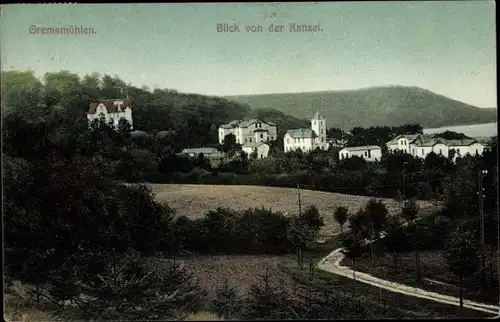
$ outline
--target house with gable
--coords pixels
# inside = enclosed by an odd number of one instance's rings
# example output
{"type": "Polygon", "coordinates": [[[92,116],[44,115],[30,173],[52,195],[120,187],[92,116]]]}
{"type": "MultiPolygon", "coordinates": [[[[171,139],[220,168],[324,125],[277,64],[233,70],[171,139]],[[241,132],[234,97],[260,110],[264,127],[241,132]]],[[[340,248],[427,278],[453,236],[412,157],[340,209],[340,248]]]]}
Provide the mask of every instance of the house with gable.
{"type": "Polygon", "coordinates": [[[301,149],[302,152],[309,152],[319,148],[322,150],[328,150],[329,146],[326,137],[326,118],[317,111],[311,120],[311,128],[292,129],[287,131],[284,137],[284,151],[289,152],[301,149]]]}
{"type": "Polygon", "coordinates": [[[267,144],[263,142],[258,142],[256,143],[246,143],[242,145],[242,151],[244,151],[249,156],[251,156],[255,152],[258,159],[267,158],[268,155],[270,150],[270,146],[267,144]]]}
{"type": "Polygon", "coordinates": [[[339,151],[339,160],[347,159],[353,156],[361,157],[367,161],[380,161],[382,156],[382,151],[380,147],[375,145],[370,146],[364,146],[350,147],[346,147],[339,151]]]}
{"type": "Polygon", "coordinates": [[[470,139],[448,140],[442,138],[437,135],[432,135],[419,134],[415,135],[399,135],[386,143],[389,152],[401,151],[413,155],[414,157],[425,158],[432,152],[445,157],[450,157],[450,151],[455,150],[454,160],[460,156],[482,154],[487,148],[487,146],[475,139],[470,139]]]}
{"type": "Polygon", "coordinates": [[[133,129],[132,105],[130,99],[108,99],[102,100],[90,104],[88,112],[86,113],[89,124],[96,119],[104,118],[107,123],[112,123],[116,127],[118,126],[119,120],[123,118],[128,121],[133,129]]]}
{"type": "Polygon", "coordinates": [[[417,139],[420,137],[420,134],[405,134],[401,135],[398,135],[391,140],[386,143],[389,152],[401,151],[406,153],[410,153],[411,155],[411,149],[410,145],[417,139]]]}

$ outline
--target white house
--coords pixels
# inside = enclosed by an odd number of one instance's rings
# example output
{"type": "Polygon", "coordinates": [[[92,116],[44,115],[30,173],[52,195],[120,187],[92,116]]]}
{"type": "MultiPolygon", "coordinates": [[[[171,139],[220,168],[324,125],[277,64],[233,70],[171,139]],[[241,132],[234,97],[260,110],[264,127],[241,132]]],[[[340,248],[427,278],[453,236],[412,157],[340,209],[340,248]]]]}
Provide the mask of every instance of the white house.
{"type": "Polygon", "coordinates": [[[294,151],[299,149],[303,152],[309,152],[318,148],[326,151],[329,147],[326,137],[326,119],[317,111],[311,120],[311,129],[293,129],[287,131],[284,137],[284,151],[287,152],[294,151]]]}
{"type": "Polygon", "coordinates": [[[103,117],[107,123],[112,122],[115,127],[118,126],[120,118],[126,119],[130,124],[133,129],[133,123],[131,103],[130,99],[108,99],[95,102],[90,104],[89,109],[87,113],[87,117],[89,124],[94,120],[103,117]]]}
{"type": "Polygon", "coordinates": [[[411,153],[411,149],[410,145],[417,139],[421,136],[418,134],[405,134],[403,135],[399,135],[395,137],[391,140],[386,143],[389,152],[400,151],[406,152],[407,153],[411,153]]]}
{"type": "Polygon", "coordinates": [[[267,144],[263,142],[259,142],[257,143],[246,143],[242,145],[242,150],[250,156],[252,153],[256,152],[257,154],[257,158],[261,159],[263,158],[267,158],[268,154],[269,154],[270,146],[267,144]]]}
{"type": "Polygon", "coordinates": [[[464,156],[468,154],[471,155],[482,155],[486,147],[481,143],[480,143],[474,139],[464,139],[460,140],[447,140],[447,144],[450,150],[455,150],[455,157],[464,156]]]}
{"type": "Polygon", "coordinates": [[[421,135],[400,135],[386,143],[387,147],[390,152],[401,151],[408,153],[416,157],[424,158],[433,151],[436,154],[448,157],[451,150],[455,150],[455,154],[454,159],[459,156],[464,156],[468,154],[473,155],[477,154],[481,155],[487,147],[483,144],[474,139],[448,140],[441,138],[436,135],[421,135]]]}
{"type": "Polygon", "coordinates": [[[219,143],[222,144],[224,139],[227,135],[232,134],[236,137],[236,143],[241,144],[250,143],[267,142],[277,140],[277,127],[275,123],[256,119],[252,119],[247,121],[242,121],[234,120],[226,124],[221,125],[219,128],[219,143]]]}
{"type": "Polygon", "coordinates": [[[356,147],[346,147],[339,151],[339,161],[350,157],[355,156],[361,157],[367,161],[379,161],[382,156],[382,149],[378,146],[360,146],[356,147]]]}

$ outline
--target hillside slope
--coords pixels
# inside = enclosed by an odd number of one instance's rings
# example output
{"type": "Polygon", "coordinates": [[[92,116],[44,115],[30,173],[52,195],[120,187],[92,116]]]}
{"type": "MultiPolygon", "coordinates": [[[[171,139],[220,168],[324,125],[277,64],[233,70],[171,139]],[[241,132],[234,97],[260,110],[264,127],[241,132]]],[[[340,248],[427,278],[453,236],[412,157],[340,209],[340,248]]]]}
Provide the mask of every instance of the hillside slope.
{"type": "Polygon", "coordinates": [[[356,90],[273,94],[226,96],[227,99],[249,105],[252,109],[263,108],[272,108],[301,119],[310,119],[316,111],[320,111],[327,119],[328,127],[340,127],[351,128],[356,126],[367,127],[377,125],[395,126],[407,123],[419,123],[424,127],[435,127],[496,122],[496,108],[478,108],[417,87],[389,86],[391,87],[375,87],[356,90]]]}

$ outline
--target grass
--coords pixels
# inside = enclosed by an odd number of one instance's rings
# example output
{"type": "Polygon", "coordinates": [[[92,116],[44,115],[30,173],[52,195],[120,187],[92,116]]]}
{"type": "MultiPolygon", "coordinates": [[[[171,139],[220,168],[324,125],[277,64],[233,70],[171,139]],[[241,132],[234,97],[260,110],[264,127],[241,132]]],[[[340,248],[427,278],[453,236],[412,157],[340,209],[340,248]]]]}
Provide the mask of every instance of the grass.
{"type": "Polygon", "coordinates": [[[31,287],[18,281],[13,281],[11,285],[4,290],[4,320],[9,321],[31,322],[32,321],[52,321],[56,320],[54,317],[47,313],[46,303],[43,301],[36,303],[30,293],[31,287]]]}
{"type": "MultiPolygon", "coordinates": [[[[176,259],[176,262],[189,272],[193,274],[193,276],[199,283],[202,289],[209,291],[209,296],[213,295],[213,292],[227,281],[229,285],[235,289],[241,295],[245,295],[248,293],[250,286],[259,280],[259,275],[264,273],[267,268],[269,273],[278,277],[278,282],[282,285],[290,285],[294,282],[290,277],[282,274],[279,268],[281,262],[282,256],[261,255],[203,255],[201,256],[193,256],[176,259]]],[[[172,262],[170,260],[165,260],[164,263],[172,262]]]]}
{"type": "Polygon", "coordinates": [[[188,317],[183,320],[188,321],[219,321],[223,320],[223,319],[217,316],[217,314],[207,311],[200,311],[200,312],[189,314],[188,317]]]}
{"type": "MultiPolygon", "coordinates": [[[[158,201],[167,203],[178,211],[178,215],[184,215],[192,219],[203,217],[209,210],[213,210],[219,207],[228,207],[235,210],[244,210],[254,207],[262,207],[287,214],[298,213],[298,198],[296,189],[275,187],[259,186],[227,185],[198,185],[176,184],[151,184],[152,189],[158,201]]],[[[371,197],[307,190],[301,190],[301,196],[302,210],[311,205],[315,205],[323,216],[325,224],[321,231],[321,235],[330,237],[340,232],[340,227],[333,218],[333,213],[336,206],[346,206],[352,214],[365,205],[371,197]]],[[[387,206],[390,213],[395,215],[400,209],[399,203],[392,199],[382,199],[387,206]]],[[[422,210],[433,209],[432,203],[420,201],[418,203],[422,210]]]]}
{"type": "MultiPolygon", "coordinates": [[[[382,290],[378,288],[364,283],[354,282],[354,280],[316,269],[314,273],[313,287],[321,291],[327,291],[337,296],[360,302],[371,307],[374,311],[375,316],[370,318],[454,318],[491,317],[491,314],[465,309],[461,311],[458,307],[415,297],[406,296],[399,293],[382,290]]],[[[282,269],[297,281],[303,283],[307,283],[309,276],[309,272],[307,263],[303,266],[307,269],[301,270],[298,266],[295,257],[289,256],[282,262],[282,269]]],[[[340,243],[339,238],[335,238],[326,244],[320,245],[311,252],[312,260],[316,263],[321,258],[326,255],[332,250],[338,247],[340,243]]]]}

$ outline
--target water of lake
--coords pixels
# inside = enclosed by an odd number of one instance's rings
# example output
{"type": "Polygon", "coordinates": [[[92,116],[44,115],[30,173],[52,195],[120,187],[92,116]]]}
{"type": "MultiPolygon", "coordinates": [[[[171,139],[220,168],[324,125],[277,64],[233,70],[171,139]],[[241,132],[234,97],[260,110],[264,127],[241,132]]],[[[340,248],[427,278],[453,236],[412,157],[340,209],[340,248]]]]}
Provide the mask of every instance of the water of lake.
{"type": "Polygon", "coordinates": [[[489,137],[498,135],[497,122],[492,122],[494,123],[490,123],[471,125],[455,126],[436,128],[423,129],[424,134],[431,134],[438,133],[446,131],[451,131],[464,134],[470,137],[489,137]]]}

